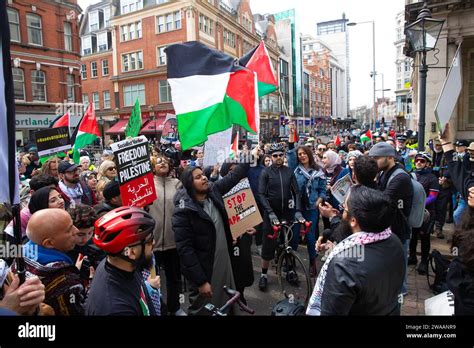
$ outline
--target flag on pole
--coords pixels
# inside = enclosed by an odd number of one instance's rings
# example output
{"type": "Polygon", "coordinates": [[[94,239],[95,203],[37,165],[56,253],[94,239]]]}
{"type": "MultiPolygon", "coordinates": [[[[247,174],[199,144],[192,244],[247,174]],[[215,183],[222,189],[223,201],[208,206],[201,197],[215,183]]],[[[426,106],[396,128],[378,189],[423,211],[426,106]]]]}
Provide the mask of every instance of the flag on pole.
{"type": "Polygon", "coordinates": [[[237,133],[232,144],[231,149],[229,156],[232,159],[236,158],[238,154],[238,146],[239,132],[237,132],[237,133]]]}
{"type": "Polygon", "coordinates": [[[363,143],[368,142],[372,140],[372,134],[370,130],[370,128],[366,133],[361,136],[361,142],[363,143]]]}
{"type": "Polygon", "coordinates": [[[278,82],[268,52],[265,46],[264,41],[261,41],[259,45],[250,51],[239,60],[239,64],[257,73],[258,87],[258,93],[259,97],[261,97],[277,90],[278,86],[278,82]]]}
{"type": "Polygon", "coordinates": [[[10,47],[10,39],[8,19],[6,9],[6,0],[0,3],[0,171],[3,177],[0,186],[0,203],[7,203],[15,204],[19,203],[19,177],[16,156],[15,119],[15,107],[13,81],[11,66],[10,47]]]}
{"type": "Polygon", "coordinates": [[[125,133],[126,137],[137,137],[142,127],[142,119],[141,115],[140,102],[138,96],[135,103],[135,104],[125,130],[125,133]]]}
{"type": "Polygon", "coordinates": [[[51,124],[50,127],[51,128],[68,127],[69,129],[69,122],[70,114],[69,110],[62,116],[57,117],[51,124]]]}
{"type": "Polygon", "coordinates": [[[91,144],[99,138],[100,138],[100,133],[95,114],[93,107],[93,102],[88,107],[78,127],[78,130],[74,145],[73,146],[73,158],[75,163],[79,165],[80,155],[79,150],[91,144]]]}
{"type": "Polygon", "coordinates": [[[234,124],[241,126],[254,135],[258,132],[257,121],[259,117],[257,77],[255,73],[237,64],[235,59],[219,51],[210,48],[199,42],[193,41],[167,47],[168,81],[171,87],[172,101],[177,117],[178,128],[182,149],[185,150],[203,143],[208,139],[208,135],[224,131],[234,124]]]}

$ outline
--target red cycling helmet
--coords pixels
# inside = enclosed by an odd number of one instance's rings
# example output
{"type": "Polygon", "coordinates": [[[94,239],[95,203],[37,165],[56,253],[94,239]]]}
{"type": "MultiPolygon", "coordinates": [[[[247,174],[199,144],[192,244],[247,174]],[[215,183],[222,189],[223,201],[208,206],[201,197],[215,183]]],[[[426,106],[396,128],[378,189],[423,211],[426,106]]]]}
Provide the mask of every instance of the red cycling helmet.
{"type": "Polygon", "coordinates": [[[130,207],[126,206],[117,208],[109,212],[95,222],[95,225],[93,241],[99,248],[110,254],[118,254],[126,247],[141,241],[145,239],[148,235],[152,233],[155,225],[155,221],[152,216],[143,210],[135,207],[130,207]]]}

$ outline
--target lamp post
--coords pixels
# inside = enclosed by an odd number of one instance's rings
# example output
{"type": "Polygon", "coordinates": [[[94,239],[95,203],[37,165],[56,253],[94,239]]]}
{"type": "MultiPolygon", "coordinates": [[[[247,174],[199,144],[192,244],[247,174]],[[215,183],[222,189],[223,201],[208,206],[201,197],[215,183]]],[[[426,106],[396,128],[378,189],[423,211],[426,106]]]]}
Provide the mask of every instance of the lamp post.
{"type": "Polygon", "coordinates": [[[426,102],[426,82],[428,67],[426,60],[427,52],[435,49],[438,39],[444,23],[444,20],[433,19],[425,1],[423,8],[419,13],[416,21],[409,25],[405,29],[405,33],[409,41],[413,51],[421,53],[419,75],[420,86],[419,99],[419,117],[418,140],[418,151],[424,151],[425,147],[426,102]]]}
{"type": "Polygon", "coordinates": [[[372,25],[372,45],[373,53],[372,51],[373,59],[373,69],[370,75],[373,80],[373,111],[372,116],[373,114],[372,126],[371,128],[374,132],[376,129],[376,78],[377,72],[376,74],[375,51],[375,22],[376,21],[372,20],[371,21],[357,22],[351,22],[346,25],[349,26],[355,26],[359,24],[367,24],[371,23],[372,25]]]}

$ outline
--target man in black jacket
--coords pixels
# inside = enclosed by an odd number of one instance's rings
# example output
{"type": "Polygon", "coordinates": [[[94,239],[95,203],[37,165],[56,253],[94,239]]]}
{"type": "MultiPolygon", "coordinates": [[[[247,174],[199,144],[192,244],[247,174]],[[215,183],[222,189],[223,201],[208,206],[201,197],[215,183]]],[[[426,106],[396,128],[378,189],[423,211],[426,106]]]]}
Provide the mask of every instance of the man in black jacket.
{"type": "Polygon", "coordinates": [[[392,223],[395,214],[393,205],[388,197],[379,191],[360,185],[355,185],[351,190],[343,206],[344,210],[342,223],[349,237],[334,247],[319,275],[306,313],[310,315],[400,315],[400,299],[399,294],[404,275],[404,269],[401,265],[405,262],[403,247],[399,239],[388,229],[392,223]]]}
{"type": "MultiPolygon", "coordinates": [[[[403,167],[395,162],[395,158],[396,154],[394,149],[388,144],[382,142],[375,145],[369,152],[369,156],[373,157],[377,162],[378,167],[381,171],[378,177],[378,184],[379,188],[391,201],[397,208],[394,221],[391,226],[392,232],[398,236],[404,247],[405,251],[405,269],[408,258],[408,250],[411,233],[411,227],[408,222],[408,217],[410,216],[413,197],[413,188],[411,182],[410,174],[404,173],[396,175],[391,179],[395,171],[399,168],[404,170],[403,167]]],[[[405,275],[405,280],[403,284],[402,294],[407,294],[407,278],[405,275]]]]}
{"type": "Polygon", "coordinates": [[[300,211],[300,199],[298,187],[294,173],[291,169],[283,165],[285,154],[285,147],[281,144],[272,144],[270,151],[273,162],[271,166],[264,169],[261,174],[259,180],[258,194],[262,206],[264,210],[263,225],[262,264],[262,272],[259,283],[259,290],[265,291],[268,283],[267,274],[270,261],[275,257],[275,252],[278,241],[267,238],[267,235],[272,234],[272,225],[279,225],[281,221],[287,221],[292,222],[294,218],[302,223],[305,221],[300,211]]]}
{"type": "Polygon", "coordinates": [[[188,315],[207,314],[201,311],[204,305],[211,303],[220,308],[228,299],[223,289],[224,285],[235,288],[231,255],[233,240],[228,221],[228,217],[222,196],[233,188],[248,172],[249,164],[240,164],[231,172],[223,178],[213,183],[209,181],[200,167],[186,167],[180,178],[184,187],[177,191],[174,198],[175,208],[172,219],[172,224],[175,235],[177,250],[182,271],[189,283],[190,293],[189,297],[190,305],[188,315]]]}

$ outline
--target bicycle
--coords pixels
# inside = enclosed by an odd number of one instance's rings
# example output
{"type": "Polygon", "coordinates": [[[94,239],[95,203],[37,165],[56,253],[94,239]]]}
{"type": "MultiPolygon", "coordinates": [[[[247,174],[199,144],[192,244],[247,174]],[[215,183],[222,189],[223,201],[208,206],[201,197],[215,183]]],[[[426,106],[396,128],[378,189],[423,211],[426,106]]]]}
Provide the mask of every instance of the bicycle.
{"type": "Polygon", "coordinates": [[[219,308],[211,303],[209,303],[203,307],[214,316],[227,316],[227,311],[233,303],[237,303],[240,308],[241,309],[246,312],[253,315],[255,312],[254,310],[244,304],[240,299],[241,293],[233,289],[231,289],[226,286],[223,287],[224,290],[230,298],[223,306],[219,308]]]}
{"type": "MultiPolygon", "coordinates": [[[[283,295],[291,301],[300,301],[306,306],[309,300],[312,290],[312,282],[307,269],[299,256],[292,248],[289,243],[293,235],[293,226],[300,222],[296,221],[292,222],[283,221],[278,225],[273,226],[274,235],[268,235],[267,238],[279,241],[276,254],[277,274],[280,288],[283,295]],[[283,233],[279,233],[283,230],[283,233]]],[[[311,221],[304,222],[305,228],[303,234],[307,234],[311,227],[311,221]]]]}

